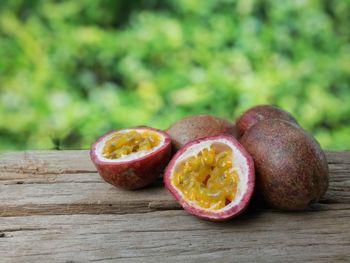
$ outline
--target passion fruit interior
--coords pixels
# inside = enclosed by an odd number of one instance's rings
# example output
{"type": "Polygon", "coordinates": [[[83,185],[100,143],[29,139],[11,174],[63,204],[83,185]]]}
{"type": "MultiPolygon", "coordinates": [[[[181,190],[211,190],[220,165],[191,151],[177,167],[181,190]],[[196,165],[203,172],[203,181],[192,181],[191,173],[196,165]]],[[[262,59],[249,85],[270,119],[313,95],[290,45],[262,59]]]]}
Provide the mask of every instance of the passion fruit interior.
{"type": "Polygon", "coordinates": [[[196,154],[189,157],[178,164],[175,168],[172,180],[173,185],[183,194],[186,199],[194,203],[201,208],[213,210],[218,210],[226,206],[235,198],[239,181],[239,177],[233,165],[233,153],[230,147],[221,143],[214,143],[209,148],[205,148],[196,154]]]}
{"type": "Polygon", "coordinates": [[[132,130],[130,131],[116,132],[110,139],[106,141],[103,150],[103,156],[108,159],[117,159],[123,156],[131,155],[130,154],[142,151],[149,151],[156,147],[160,144],[161,139],[159,135],[152,131],[147,130],[142,132],[140,131],[132,130]]]}

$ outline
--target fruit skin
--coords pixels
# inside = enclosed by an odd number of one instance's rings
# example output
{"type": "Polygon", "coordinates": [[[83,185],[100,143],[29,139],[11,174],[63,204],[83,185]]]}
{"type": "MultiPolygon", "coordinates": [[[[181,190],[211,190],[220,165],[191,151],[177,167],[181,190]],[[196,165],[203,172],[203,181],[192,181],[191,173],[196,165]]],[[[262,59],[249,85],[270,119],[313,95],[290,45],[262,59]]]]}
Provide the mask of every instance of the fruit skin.
{"type": "Polygon", "coordinates": [[[280,119],[291,122],[297,124],[298,124],[296,119],[289,113],[279,108],[269,105],[259,105],[254,107],[253,107],[244,112],[238,119],[236,122],[236,126],[240,136],[241,136],[253,126],[260,121],[267,119],[280,119]]]}
{"type": "Polygon", "coordinates": [[[180,120],[169,127],[166,131],[170,136],[172,141],[173,146],[173,150],[176,152],[186,144],[197,139],[225,134],[228,134],[237,137],[238,135],[237,131],[234,125],[226,120],[221,118],[209,115],[194,115],[180,120]]]}
{"type": "Polygon", "coordinates": [[[256,172],[257,183],[257,187],[266,202],[273,207],[284,210],[304,210],[308,208],[309,204],[316,202],[324,195],[328,187],[328,164],[325,155],[317,141],[309,135],[297,125],[280,119],[268,119],[258,123],[244,134],[240,141],[243,146],[250,153],[254,160],[256,172]]]}
{"type": "Polygon", "coordinates": [[[113,131],[103,136],[94,143],[90,151],[90,156],[100,175],[105,181],[115,186],[130,190],[138,189],[149,185],[157,179],[166,166],[171,156],[171,139],[165,132],[155,129],[147,127],[139,127],[133,129],[137,130],[139,129],[143,130],[145,129],[154,131],[163,135],[165,139],[163,145],[157,150],[140,158],[116,163],[105,162],[99,159],[96,153],[96,147],[100,141],[107,136],[117,131],[113,131]]]}
{"type": "Polygon", "coordinates": [[[173,157],[167,167],[164,174],[164,182],[165,186],[169,192],[173,195],[180,205],[189,213],[199,217],[205,219],[213,221],[225,221],[232,218],[237,216],[243,212],[244,212],[248,205],[254,191],[255,179],[254,161],[250,155],[234,137],[229,135],[219,135],[221,136],[216,136],[198,139],[194,141],[190,142],[180,149],[173,157]],[[172,184],[171,180],[171,176],[173,168],[176,164],[176,162],[183,153],[185,153],[188,148],[196,144],[209,140],[217,140],[219,139],[225,139],[231,142],[242,154],[244,156],[247,163],[248,169],[247,189],[240,202],[235,206],[227,210],[220,212],[211,211],[197,208],[187,202],[175,188],[172,184]]]}

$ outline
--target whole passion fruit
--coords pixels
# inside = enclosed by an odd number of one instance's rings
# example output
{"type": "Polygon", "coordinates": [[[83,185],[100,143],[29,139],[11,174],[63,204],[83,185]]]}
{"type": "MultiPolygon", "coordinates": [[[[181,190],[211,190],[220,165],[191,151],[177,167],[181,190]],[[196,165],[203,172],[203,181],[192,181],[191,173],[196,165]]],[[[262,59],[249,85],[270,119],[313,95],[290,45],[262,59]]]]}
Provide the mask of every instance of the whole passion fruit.
{"type": "Polygon", "coordinates": [[[266,202],[273,207],[284,210],[303,210],[308,208],[309,204],[316,202],[324,195],[328,187],[328,164],[324,153],[315,139],[314,139],[298,126],[290,122],[278,119],[267,119],[256,124],[248,131],[243,136],[239,141],[252,156],[255,164],[257,182],[257,186],[266,202]]]}
{"type": "Polygon", "coordinates": [[[145,127],[138,128],[124,129],[110,132],[99,139],[92,147],[90,152],[90,156],[98,171],[102,178],[107,182],[113,185],[126,189],[137,189],[148,185],[156,180],[167,164],[171,155],[171,138],[164,132],[156,129],[145,127]]]}
{"type": "Polygon", "coordinates": [[[241,115],[236,122],[236,126],[238,131],[240,135],[242,135],[258,122],[267,119],[280,119],[291,122],[297,124],[297,122],[295,118],[289,113],[279,108],[269,105],[258,105],[248,110],[241,115]]]}
{"type": "Polygon", "coordinates": [[[196,140],[187,144],[175,154],[166,169],[164,176],[164,182],[166,187],[187,212],[202,218],[213,220],[226,220],[236,216],[244,211],[250,201],[254,188],[255,178],[253,161],[251,157],[239,143],[236,139],[231,136],[225,135],[220,136],[210,137],[196,140]]]}
{"type": "Polygon", "coordinates": [[[174,151],[177,151],[181,148],[186,144],[197,139],[213,136],[228,134],[237,137],[237,132],[235,126],[231,123],[224,119],[209,115],[198,115],[194,116],[191,116],[178,121],[169,127],[166,131],[170,136],[172,141],[174,151]]]}

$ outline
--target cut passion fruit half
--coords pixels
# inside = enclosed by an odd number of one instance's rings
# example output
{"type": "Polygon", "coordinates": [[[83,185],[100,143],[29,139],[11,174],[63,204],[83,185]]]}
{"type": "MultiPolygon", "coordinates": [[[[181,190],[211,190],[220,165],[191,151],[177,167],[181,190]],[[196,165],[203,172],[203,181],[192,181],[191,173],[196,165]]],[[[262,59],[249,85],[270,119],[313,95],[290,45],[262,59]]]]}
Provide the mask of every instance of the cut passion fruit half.
{"type": "Polygon", "coordinates": [[[100,138],[92,147],[90,153],[91,158],[102,178],[110,184],[127,189],[136,189],[141,188],[153,182],[160,174],[169,161],[171,153],[171,141],[169,136],[165,133],[156,129],[145,127],[140,128],[135,128],[113,131],[100,138]]]}
{"type": "Polygon", "coordinates": [[[212,220],[226,220],[240,214],[247,207],[253,192],[255,183],[254,166],[252,158],[238,142],[234,137],[226,135],[210,137],[197,140],[187,144],[173,157],[165,171],[164,180],[166,187],[174,196],[184,209],[190,213],[200,217],[212,220]]]}

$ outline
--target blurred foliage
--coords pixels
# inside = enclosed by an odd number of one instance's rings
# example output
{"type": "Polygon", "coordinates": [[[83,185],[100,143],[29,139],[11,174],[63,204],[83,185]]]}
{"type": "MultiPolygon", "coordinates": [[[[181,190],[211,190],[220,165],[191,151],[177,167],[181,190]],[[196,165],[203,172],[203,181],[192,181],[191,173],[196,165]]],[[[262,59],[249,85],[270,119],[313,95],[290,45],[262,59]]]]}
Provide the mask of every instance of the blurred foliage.
{"type": "Polygon", "coordinates": [[[0,149],[67,149],[88,148],[97,137],[112,129],[143,124],[163,129],[184,116],[202,113],[211,114],[234,120],[240,112],[256,104],[266,103],[277,105],[294,114],[303,127],[315,136],[325,149],[350,149],[350,0],[292,0],[284,1],[262,0],[135,0],[131,1],[123,0],[0,0],[0,149]]]}

